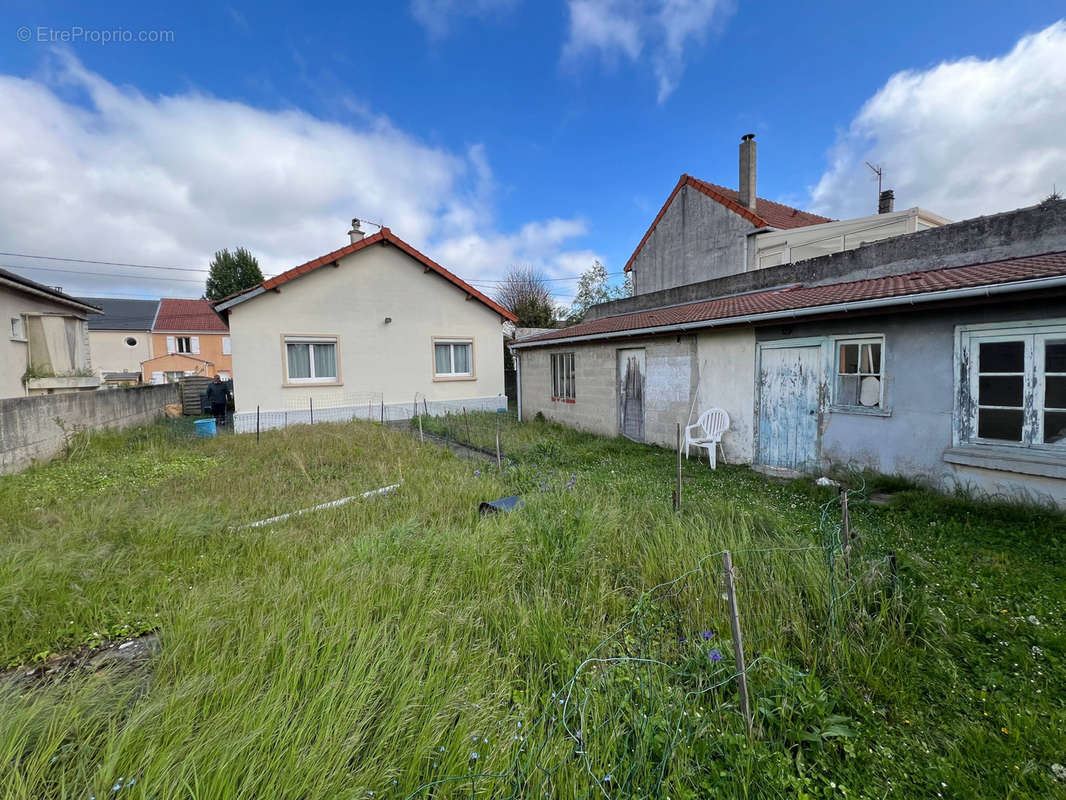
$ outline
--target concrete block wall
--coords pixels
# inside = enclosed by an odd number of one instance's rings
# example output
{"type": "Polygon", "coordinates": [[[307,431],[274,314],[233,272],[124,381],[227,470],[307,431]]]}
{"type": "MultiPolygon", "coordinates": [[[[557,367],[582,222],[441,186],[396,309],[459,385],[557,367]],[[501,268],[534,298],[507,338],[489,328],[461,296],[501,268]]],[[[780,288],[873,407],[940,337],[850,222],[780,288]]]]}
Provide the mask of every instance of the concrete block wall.
{"type": "Polygon", "coordinates": [[[15,472],[28,466],[36,460],[48,459],[62,451],[68,435],[74,431],[129,427],[150,423],[162,417],[165,404],[180,403],[178,384],[8,398],[0,400],[0,473],[15,472]]]}
{"type": "Polygon", "coordinates": [[[645,441],[673,448],[675,442],[677,422],[687,423],[696,380],[696,340],[694,336],[672,336],[585,343],[520,350],[522,417],[528,421],[539,412],[549,419],[577,429],[606,436],[619,436],[618,411],[620,379],[618,368],[618,350],[644,348],[646,361],[645,410],[645,441]],[[575,356],[575,403],[551,401],[551,353],[573,352],[575,356]]]}

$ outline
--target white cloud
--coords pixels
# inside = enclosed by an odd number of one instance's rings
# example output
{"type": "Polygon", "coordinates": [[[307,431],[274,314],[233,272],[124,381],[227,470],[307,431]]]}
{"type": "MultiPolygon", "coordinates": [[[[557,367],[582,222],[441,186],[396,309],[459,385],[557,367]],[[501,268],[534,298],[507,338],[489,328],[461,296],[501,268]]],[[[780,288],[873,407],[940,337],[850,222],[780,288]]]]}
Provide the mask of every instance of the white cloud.
{"type": "MultiPolygon", "coordinates": [[[[528,263],[556,275],[575,253],[567,244],[586,233],[583,221],[560,219],[528,222],[516,231],[499,231],[493,221],[494,178],[485,148],[478,143],[459,153],[429,146],[380,117],[366,116],[358,128],[325,121],[299,111],[268,111],[195,93],[150,98],[132,89],[118,87],[61,53],[43,77],[31,80],[0,75],[0,118],[18,123],[0,126],[0,240],[7,251],[144,264],[205,267],[217,248],[245,246],[258,256],[265,273],[276,273],[345,244],[348,223],[353,216],[382,223],[465,279],[497,278],[513,263],[528,263]]],[[[203,285],[161,279],[183,277],[203,280],[201,275],[1,258],[0,262],[32,278],[82,294],[147,293],[174,296],[198,296],[203,285]],[[135,276],[124,278],[54,273],[27,269],[38,265],[135,276]]]]}
{"type": "Polygon", "coordinates": [[[894,74],[878,92],[866,102],[830,154],[830,166],[812,191],[813,209],[841,218],[871,214],[876,211],[876,184],[864,160],[884,167],[885,187],[895,191],[897,209],[918,205],[956,220],[1031,205],[1050,195],[1055,183],[1061,193],[1066,185],[1066,21],[1061,21],[1039,32],[1022,38],[1007,55],[986,60],[971,58],[943,63],[924,71],[906,71],[894,74]]]}
{"type": "Polygon", "coordinates": [[[686,48],[704,45],[709,33],[732,13],[735,4],[730,0],[569,0],[570,21],[568,38],[563,49],[564,61],[574,61],[589,53],[602,57],[609,66],[622,57],[635,63],[647,54],[658,85],[658,102],[662,102],[676,89],[684,70],[686,48]]]}
{"type": "Polygon", "coordinates": [[[458,16],[477,17],[502,14],[511,11],[517,3],[517,0],[412,0],[410,6],[412,16],[424,27],[431,38],[441,38],[447,35],[453,19],[458,16]]]}

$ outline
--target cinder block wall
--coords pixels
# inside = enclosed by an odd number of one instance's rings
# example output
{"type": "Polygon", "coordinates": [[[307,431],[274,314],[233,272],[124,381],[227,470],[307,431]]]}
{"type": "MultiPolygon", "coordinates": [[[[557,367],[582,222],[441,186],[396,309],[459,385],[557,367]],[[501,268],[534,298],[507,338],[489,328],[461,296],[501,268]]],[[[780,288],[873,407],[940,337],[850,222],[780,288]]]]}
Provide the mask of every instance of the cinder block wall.
{"type": "Polygon", "coordinates": [[[7,398],[0,400],[0,473],[14,472],[29,466],[33,461],[50,458],[62,450],[68,435],[74,431],[128,427],[150,423],[162,416],[165,404],[180,403],[179,384],[168,384],[133,388],[7,398]]]}
{"type": "Polygon", "coordinates": [[[620,383],[617,352],[624,349],[644,348],[646,361],[645,410],[645,441],[673,448],[676,437],[676,422],[687,423],[696,379],[696,341],[694,336],[670,336],[653,338],[561,345],[518,351],[521,362],[521,395],[523,420],[530,420],[539,412],[549,419],[574,428],[606,436],[619,436],[618,406],[620,383]],[[575,356],[575,403],[551,401],[551,353],[573,352],[575,356]]]}

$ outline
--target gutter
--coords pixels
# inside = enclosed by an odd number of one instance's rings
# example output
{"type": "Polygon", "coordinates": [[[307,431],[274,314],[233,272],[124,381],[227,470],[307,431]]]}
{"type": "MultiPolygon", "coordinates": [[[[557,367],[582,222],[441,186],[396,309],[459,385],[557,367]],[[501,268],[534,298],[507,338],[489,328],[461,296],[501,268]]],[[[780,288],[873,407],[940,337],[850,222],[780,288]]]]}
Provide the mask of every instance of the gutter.
{"type": "Polygon", "coordinates": [[[61,294],[43,290],[0,276],[0,285],[10,286],[15,290],[24,293],[45,298],[53,302],[68,305],[91,314],[103,314],[103,310],[93,305],[78,301],[61,294]]]}
{"type": "Polygon", "coordinates": [[[516,399],[517,421],[522,423],[522,407],[521,384],[521,359],[519,355],[514,353],[512,344],[512,357],[515,363],[516,369],[516,399]]]}
{"type": "Polygon", "coordinates": [[[227,310],[236,305],[266,292],[267,290],[260,285],[250,290],[246,293],[214,306],[216,312],[227,310]]]}
{"type": "Polygon", "coordinates": [[[1023,291],[1066,287],[1066,274],[1052,277],[1017,282],[966,288],[832,304],[676,324],[635,329],[539,340],[523,344],[519,341],[511,345],[512,349],[659,334],[758,323],[766,321],[781,320],[896,306],[908,306],[959,299],[989,297],[1023,291]]]}

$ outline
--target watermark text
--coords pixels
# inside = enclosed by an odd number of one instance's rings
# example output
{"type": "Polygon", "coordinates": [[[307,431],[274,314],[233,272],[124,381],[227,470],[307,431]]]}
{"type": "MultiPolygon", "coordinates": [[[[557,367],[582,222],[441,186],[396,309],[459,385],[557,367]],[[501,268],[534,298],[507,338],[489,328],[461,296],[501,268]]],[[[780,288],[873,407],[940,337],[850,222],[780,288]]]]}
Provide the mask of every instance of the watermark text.
{"type": "Polygon", "coordinates": [[[104,45],[111,44],[144,43],[152,44],[163,43],[172,43],[176,40],[174,30],[137,30],[122,28],[91,28],[75,25],[64,27],[40,26],[23,26],[17,27],[16,40],[26,43],[73,44],[83,43],[104,45]]]}

